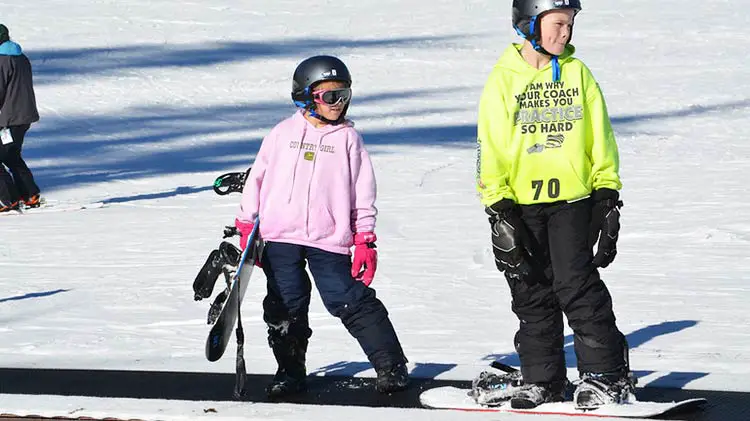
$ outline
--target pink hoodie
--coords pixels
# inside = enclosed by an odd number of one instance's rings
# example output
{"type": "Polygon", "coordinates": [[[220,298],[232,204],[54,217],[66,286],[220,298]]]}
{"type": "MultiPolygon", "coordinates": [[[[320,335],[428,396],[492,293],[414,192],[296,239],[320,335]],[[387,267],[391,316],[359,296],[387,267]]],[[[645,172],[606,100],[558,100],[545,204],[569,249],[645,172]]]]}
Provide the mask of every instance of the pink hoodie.
{"type": "Polygon", "coordinates": [[[266,240],[309,246],[340,254],[350,254],[354,232],[374,232],[377,210],[374,205],[376,197],[376,183],[371,162],[360,135],[349,122],[317,128],[304,118],[301,110],[274,127],[264,139],[245,184],[237,218],[244,222],[252,222],[259,214],[261,237],[266,240]]]}

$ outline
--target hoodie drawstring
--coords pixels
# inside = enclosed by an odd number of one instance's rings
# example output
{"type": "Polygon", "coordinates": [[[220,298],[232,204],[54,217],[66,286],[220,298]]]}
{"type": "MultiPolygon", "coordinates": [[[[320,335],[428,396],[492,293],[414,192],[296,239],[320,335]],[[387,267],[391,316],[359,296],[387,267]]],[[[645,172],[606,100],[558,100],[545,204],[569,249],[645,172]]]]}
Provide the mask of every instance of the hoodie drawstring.
{"type": "Polygon", "coordinates": [[[559,82],[561,78],[561,67],[559,63],[558,56],[552,56],[552,64],[553,82],[559,82]]]}
{"type": "Polygon", "coordinates": [[[552,59],[553,82],[559,82],[561,79],[561,68],[559,63],[558,56],[552,55],[547,52],[537,41],[533,36],[536,33],[536,27],[537,23],[538,15],[531,18],[529,24],[529,31],[532,36],[529,37],[521,31],[521,29],[516,26],[514,26],[517,33],[523,38],[529,41],[534,49],[535,50],[544,54],[550,55],[552,59]]]}
{"type": "Polygon", "coordinates": [[[303,144],[306,136],[307,126],[303,124],[303,131],[300,142],[298,146],[298,154],[295,160],[295,165],[294,163],[292,182],[290,187],[289,192],[287,203],[291,203],[295,183],[296,179],[296,173],[298,164],[300,157],[301,152],[303,148],[303,144]]]}

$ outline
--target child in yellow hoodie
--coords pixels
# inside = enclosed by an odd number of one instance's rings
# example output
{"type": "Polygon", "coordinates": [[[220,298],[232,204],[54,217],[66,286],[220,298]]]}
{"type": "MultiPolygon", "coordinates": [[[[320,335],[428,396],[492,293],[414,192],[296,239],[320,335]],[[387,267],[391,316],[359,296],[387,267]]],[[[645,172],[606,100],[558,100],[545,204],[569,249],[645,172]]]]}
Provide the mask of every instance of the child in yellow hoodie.
{"type": "Polygon", "coordinates": [[[491,224],[493,251],[498,269],[504,273],[512,294],[512,309],[521,322],[514,343],[520,358],[523,386],[510,395],[513,408],[532,408],[543,403],[564,400],[567,381],[563,344],[563,313],[574,332],[574,343],[580,377],[573,397],[579,408],[591,408],[610,403],[624,403],[633,398],[634,382],[630,373],[626,339],[616,326],[611,297],[596,268],[605,268],[615,257],[619,227],[620,189],[618,151],[603,95],[598,84],[585,64],[572,56],[575,49],[570,43],[575,17],[581,9],[580,0],[513,0],[513,26],[525,42],[508,47],[493,68],[481,96],[478,121],[477,187],[491,224]]]}

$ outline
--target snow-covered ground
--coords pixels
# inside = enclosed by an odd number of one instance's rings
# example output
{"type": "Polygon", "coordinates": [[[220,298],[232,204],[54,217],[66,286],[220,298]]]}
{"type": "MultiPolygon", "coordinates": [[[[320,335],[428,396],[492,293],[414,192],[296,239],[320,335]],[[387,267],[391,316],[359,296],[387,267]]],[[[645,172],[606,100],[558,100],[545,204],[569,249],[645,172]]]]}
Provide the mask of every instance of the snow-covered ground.
{"type": "MultiPolygon", "coordinates": [[[[178,2],[165,0],[27,0],[3,5],[2,20],[33,62],[41,121],[28,132],[24,153],[49,201],[65,203],[106,202],[105,208],[0,217],[0,366],[12,368],[56,368],[234,372],[232,356],[210,364],[203,355],[207,302],[193,302],[191,283],[210,250],[219,244],[223,226],[232,222],[240,196],[215,196],[209,185],[221,173],[246,169],[267,130],[294,111],[290,99],[291,75],[299,60],[320,53],[339,55],[353,72],[355,97],[349,114],[365,137],[379,178],[379,267],[373,286],[388,308],[415,373],[447,379],[469,379],[493,358],[517,364],[511,340],[517,325],[507,288],[491,257],[487,223],[473,186],[476,105],[488,72],[507,44],[518,39],[510,27],[510,1],[378,0],[308,2],[295,0],[178,2]]],[[[576,54],[590,66],[604,91],[620,145],[624,207],[618,259],[602,273],[612,293],[620,327],[631,343],[631,367],[642,376],[640,384],[703,389],[750,391],[750,325],[748,274],[750,267],[750,191],[748,187],[750,72],[743,52],[750,49],[750,17],[728,2],[627,0],[619,3],[586,1],[575,27],[576,54]]],[[[423,410],[364,409],[216,402],[221,414],[203,415],[204,403],[7,395],[0,395],[0,412],[66,414],[167,419],[212,417],[254,419],[328,419],[332,417],[408,419],[487,419],[487,414],[447,414],[423,410]]],[[[366,360],[358,345],[314,297],[310,317],[314,332],[308,355],[309,371],[373,375],[355,368],[366,360]]],[[[260,305],[265,290],[260,272],[248,289],[243,310],[248,372],[273,373],[276,365],[267,346],[260,305]]],[[[572,344],[569,348],[571,378],[575,378],[572,344]]]]}

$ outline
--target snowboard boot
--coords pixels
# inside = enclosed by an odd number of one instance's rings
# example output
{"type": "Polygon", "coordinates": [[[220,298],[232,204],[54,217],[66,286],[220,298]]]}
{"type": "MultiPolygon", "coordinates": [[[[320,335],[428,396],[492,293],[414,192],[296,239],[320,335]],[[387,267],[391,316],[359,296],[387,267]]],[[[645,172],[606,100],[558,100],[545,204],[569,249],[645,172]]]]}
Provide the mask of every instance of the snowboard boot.
{"type": "Polygon", "coordinates": [[[386,364],[376,368],[376,373],[377,375],[375,387],[378,392],[386,394],[403,390],[407,388],[409,383],[409,379],[408,370],[405,363],[401,362],[394,364],[386,364]]]}
{"type": "Polygon", "coordinates": [[[560,402],[564,400],[565,396],[565,389],[566,381],[561,382],[539,383],[527,384],[523,386],[514,393],[510,400],[511,407],[514,409],[531,409],[545,403],[556,402],[560,402]]]}
{"type": "Polygon", "coordinates": [[[2,205],[2,202],[0,202],[0,213],[8,212],[16,210],[20,209],[19,208],[19,203],[17,202],[10,203],[9,205],[5,206],[2,205]]]}
{"type": "Polygon", "coordinates": [[[28,199],[24,199],[23,201],[25,208],[37,208],[41,206],[42,202],[42,201],[39,194],[37,194],[32,196],[28,199]]]}
{"type": "Polygon", "coordinates": [[[523,386],[522,376],[520,371],[509,373],[503,373],[499,374],[487,371],[483,371],[472,382],[472,389],[470,394],[478,404],[491,407],[502,405],[513,397],[523,386]]]}
{"type": "Polygon", "coordinates": [[[308,343],[308,339],[300,340],[290,335],[278,336],[269,336],[269,343],[271,346],[278,365],[278,368],[271,382],[266,389],[267,396],[271,399],[277,399],[303,392],[307,389],[306,376],[305,357],[308,343]]]}
{"type": "Polygon", "coordinates": [[[583,373],[581,376],[574,393],[574,401],[577,409],[595,409],[602,405],[611,404],[625,404],[636,400],[634,395],[636,380],[631,373],[621,371],[610,373],[583,373]]]}

